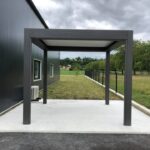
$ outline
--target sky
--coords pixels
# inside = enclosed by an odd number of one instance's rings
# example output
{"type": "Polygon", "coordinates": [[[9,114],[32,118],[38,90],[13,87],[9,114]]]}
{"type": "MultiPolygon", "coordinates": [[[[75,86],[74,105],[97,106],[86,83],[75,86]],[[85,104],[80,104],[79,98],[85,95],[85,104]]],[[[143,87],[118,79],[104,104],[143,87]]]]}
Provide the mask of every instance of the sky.
{"type": "MultiPolygon", "coordinates": [[[[134,39],[144,40],[150,40],[150,0],[81,0],[33,0],[33,1],[40,12],[45,21],[50,28],[54,28],[77,29],[112,29],[116,29],[127,30],[129,29],[134,31],[134,39]]],[[[106,55],[103,53],[87,53],[61,52],[61,58],[69,57],[72,58],[80,56],[81,57],[85,57],[102,58],[106,55]]]]}

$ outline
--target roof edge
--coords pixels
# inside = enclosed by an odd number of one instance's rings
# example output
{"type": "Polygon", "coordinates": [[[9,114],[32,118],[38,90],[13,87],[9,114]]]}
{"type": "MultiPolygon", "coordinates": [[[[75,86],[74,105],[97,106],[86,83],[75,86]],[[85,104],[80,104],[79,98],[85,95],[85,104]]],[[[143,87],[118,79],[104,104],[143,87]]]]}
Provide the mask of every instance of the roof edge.
{"type": "Polygon", "coordinates": [[[42,16],[35,5],[32,0],[26,0],[26,1],[34,12],[38,18],[44,26],[46,29],[50,29],[49,28],[42,16]]]}

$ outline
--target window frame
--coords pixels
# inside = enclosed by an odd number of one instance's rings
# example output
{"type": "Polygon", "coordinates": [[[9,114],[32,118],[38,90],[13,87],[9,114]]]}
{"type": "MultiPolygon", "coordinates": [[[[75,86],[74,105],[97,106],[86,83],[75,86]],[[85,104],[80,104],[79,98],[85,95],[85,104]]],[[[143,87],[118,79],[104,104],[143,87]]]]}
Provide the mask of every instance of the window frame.
{"type": "Polygon", "coordinates": [[[54,78],[54,64],[53,64],[52,63],[50,64],[50,75],[49,76],[50,76],[50,78],[54,78]],[[52,66],[52,70],[51,70],[51,66],[52,66]],[[51,71],[53,71],[51,72],[51,71]],[[52,74],[51,74],[52,73],[52,74]]]}
{"type": "Polygon", "coordinates": [[[34,83],[35,81],[39,81],[42,80],[42,60],[38,59],[33,59],[33,79],[34,83]],[[35,79],[35,77],[34,74],[35,76],[34,72],[35,70],[34,69],[35,63],[34,65],[35,62],[36,61],[40,62],[40,75],[39,73],[40,77],[41,78],[35,79]]]}

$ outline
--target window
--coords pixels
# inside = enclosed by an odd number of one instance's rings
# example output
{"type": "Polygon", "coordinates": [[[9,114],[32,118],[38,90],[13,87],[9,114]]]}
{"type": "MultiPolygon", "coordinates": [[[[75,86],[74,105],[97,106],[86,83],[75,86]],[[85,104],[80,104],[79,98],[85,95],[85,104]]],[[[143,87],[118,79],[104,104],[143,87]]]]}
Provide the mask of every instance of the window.
{"type": "Polygon", "coordinates": [[[33,65],[33,77],[34,81],[41,80],[41,61],[40,60],[36,60],[35,58],[33,65]]]}
{"type": "Polygon", "coordinates": [[[50,64],[50,78],[53,78],[54,76],[54,65],[52,64],[50,64]]]}

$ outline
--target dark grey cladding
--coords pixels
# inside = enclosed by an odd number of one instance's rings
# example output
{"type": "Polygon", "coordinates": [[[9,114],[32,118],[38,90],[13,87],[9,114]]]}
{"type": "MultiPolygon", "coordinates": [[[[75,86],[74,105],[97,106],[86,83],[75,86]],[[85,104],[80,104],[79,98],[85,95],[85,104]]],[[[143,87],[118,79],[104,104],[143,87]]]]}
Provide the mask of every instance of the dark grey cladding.
{"type": "MultiPolygon", "coordinates": [[[[24,0],[1,0],[0,3],[0,112],[4,111],[6,109],[22,100],[23,96],[23,58],[24,38],[24,28],[44,28],[44,26],[31,8],[28,3],[24,0]]],[[[49,83],[54,81],[55,80],[59,79],[59,52],[49,52],[48,55],[48,60],[49,64],[52,63],[55,65],[55,74],[54,78],[49,79],[49,83]]],[[[34,45],[33,46],[33,59],[36,58],[42,60],[43,58],[43,52],[39,48],[34,45]]],[[[40,85],[41,89],[42,87],[42,80],[37,82],[33,82],[33,84],[40,85]]]]}

